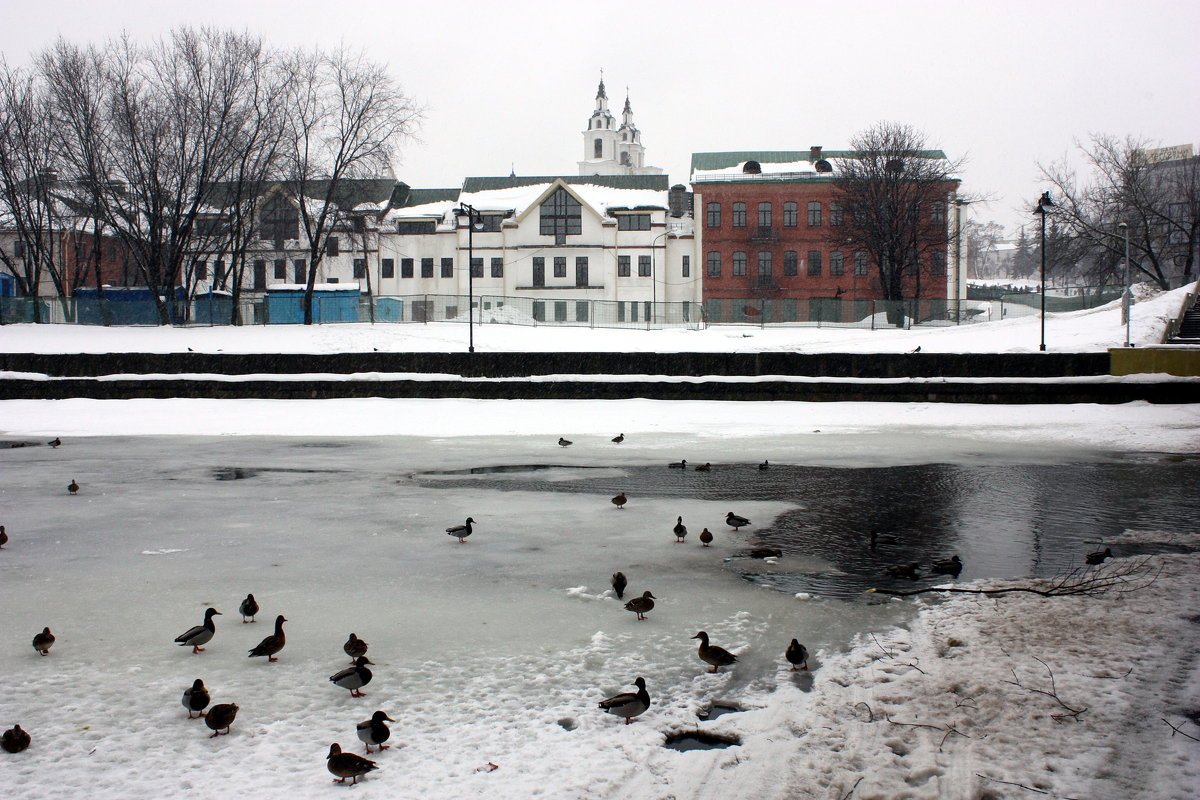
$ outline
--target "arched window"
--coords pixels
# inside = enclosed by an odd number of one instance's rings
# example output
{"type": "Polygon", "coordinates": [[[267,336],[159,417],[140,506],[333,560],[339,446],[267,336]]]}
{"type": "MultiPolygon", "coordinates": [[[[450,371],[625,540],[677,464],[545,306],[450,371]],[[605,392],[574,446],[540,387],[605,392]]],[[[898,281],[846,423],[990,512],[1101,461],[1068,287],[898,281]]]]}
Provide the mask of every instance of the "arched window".
{"type": "Polygon", "coordinates": [[[746,227],[746,202],[734,202],[732,212],[732,227],[746,227]]]}
{"type": "Polygon", "coordinates": [[[594,138],[594,158],[599,159],[603,158],[603,140],[600,138],[594,138]]]}
{"type": "Polygon", "coordinates": [[[629,153],[626,151],[621,153],[620,163],[624,166],[630,166],[630,158],[629,153]]]}

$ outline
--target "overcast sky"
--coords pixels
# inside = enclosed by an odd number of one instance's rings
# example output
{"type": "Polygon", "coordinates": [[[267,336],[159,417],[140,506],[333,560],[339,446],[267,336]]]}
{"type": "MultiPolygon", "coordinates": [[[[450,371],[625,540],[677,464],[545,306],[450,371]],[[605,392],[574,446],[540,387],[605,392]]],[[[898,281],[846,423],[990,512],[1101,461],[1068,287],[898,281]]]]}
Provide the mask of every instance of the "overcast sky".
{"type": "Polygon", "coordinates": [[[855,133],[883,119],[912,124],[953,158],[966,158],[963,190],[995,198],[972,213],[1010,225],[1023,224],[1039,191],[1036,163],[1060,159],[1091,132],[1140,135],[1166,145],[1200,142],[1200,61],[1196,49],[1200,3],[1120,0],[951,2],[884,0],[837,3],[692,0],[573,2],[569,0],[325,2],[257,0],[33,2],[6,0],[0,48],[10,63],[20,63],[59,36],[78,42],[100,42],[123,31],[148,40],[182,24],[245,28],[283,46],[347,43],[388,64],[405,91],[428,108],[420,139],[406,144],[396,164],[397,176],[414,187],[454,187],[470,175],[576,174],[601,68],[614,113],[619,116],[627,84],[649,164],[663,167],[673,182],[686,182],[691,152],[725,150],[843,148],[855,133]]]}

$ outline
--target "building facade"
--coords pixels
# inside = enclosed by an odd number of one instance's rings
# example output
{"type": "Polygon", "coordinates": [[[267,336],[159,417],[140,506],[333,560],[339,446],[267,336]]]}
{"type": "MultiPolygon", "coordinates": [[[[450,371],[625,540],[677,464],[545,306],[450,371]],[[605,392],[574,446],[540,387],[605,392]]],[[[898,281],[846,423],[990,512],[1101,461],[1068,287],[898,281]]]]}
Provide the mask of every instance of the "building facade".
{"type": "MultiPolygon", "coordinates": [[[[853,154],[813,147],[806,151],[748,151],[692,154],[692,175],[699,256],[704,277],[703,295],[708,321],[768,321],[845,322],[860,320],[872,313],[883,296],[878,272],[866,250],[846,243],[840,233],[847,221],[836,197],[834,183],[838,161],[853,154]]],[[[905,296],[927,301],[923,314],[943,313],[957,270],[949,268],[947,207],[952,203],[954,184],[949,183],[945,200],[920,211],[941,234],[942,247],[931,249],[919,271],[907,278],[905,296]]]]}

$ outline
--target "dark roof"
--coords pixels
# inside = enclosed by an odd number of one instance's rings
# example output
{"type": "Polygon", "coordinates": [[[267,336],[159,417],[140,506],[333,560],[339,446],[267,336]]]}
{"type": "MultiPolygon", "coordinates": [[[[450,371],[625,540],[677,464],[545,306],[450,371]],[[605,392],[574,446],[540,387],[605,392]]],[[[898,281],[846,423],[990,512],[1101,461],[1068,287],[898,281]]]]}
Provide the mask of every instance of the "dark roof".
{"type": "Polygon", "coordinates": [[[534,176],[470,177],[464,180],[462,191],[470,193],[551,183],[558,180],[570,185],[594,185],[620,189],[641,189],[663,191],[669,190],[669,180],[666,174],[652,175],[534,176]]]}
{"type": "MultiPolygon", "coordinates": [[[[343,210],[350,210],[363,203],[385,203],[394,197],[394,192],[401,183],[392,178],[346,179],[339,181],[333,196],[334,203],[343,210]]],[[[235,188],[235,184],[228,182],[215,182],[206,187],[208,204],[219,208],[228,203],[235,188]]],[[[313,180],[305,182],[303,194],[308,197],[316,199],[323,198],[328,190],[329,180],[313,180]]],[[[256,188],[256,195],[262,195],[276,185],[281,185],[286,193],[293,194],[296,183],[288,181],[265,181],[256,188]]]]}
{"type": "MultiPolygon", "coordinates": [[[[784,163],[802,161],[812,161],[812,151],[807,149],[791,151],[740,151],[692,153],[691,171],[725,169],[749,161],[772,163],[784,163]]],[[[817,159],[855,158],[858,152],[849,150],[822,150],[817,159]]],[[[946,159],[945,153],[940,150],[927,150],[916,153],[919,157],[939,159],[946,159]]]]}
{"type": "Polygon", "coordinates": [[[400,182],[393,193],[390,208],[401,208],[417,206],[442,201],[457,201],[460,190],[456,188],[420,189],[413,189],[400,182]]]}

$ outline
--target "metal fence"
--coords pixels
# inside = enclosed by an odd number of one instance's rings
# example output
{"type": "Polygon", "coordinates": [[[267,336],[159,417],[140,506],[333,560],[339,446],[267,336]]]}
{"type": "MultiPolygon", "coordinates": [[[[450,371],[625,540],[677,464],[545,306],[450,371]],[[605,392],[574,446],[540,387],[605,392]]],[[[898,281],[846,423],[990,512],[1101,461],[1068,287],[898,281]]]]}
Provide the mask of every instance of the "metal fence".
{"type": "MultiPolygon", "coordinates": [[[[701,303],[556,299],[482,295],[474,296],[473,315],[476,324],[644,329],[671,328],[697,329],[709,325],[738,325],[864,328],[868,329],[925,327],[966,324],[1040,313],[1041,293],[1007,293],[998,300],[949,300],[939,298],[897,301],[830,298],[791,299],[775,298],[713,298],[701,303]]],[[[238,300],[223,294],[201,295],[189,301],[171,301],[161,307],[152,301],[84,298],[30,298],[0,297],[0,324],[28,322],[92,325],[189,325],[194,326],[294,324],[304,321],[300,297],[266,294],[238,300]]],[[[467,295],[366,296],[348,293],[313,296],[313,320],[317,323],[350,322],[398,323],[467,322],[467,295]]],[[[1120,298],[1123,286],[1101,286],[1047,292],[1046,311],[1061,312],[1091,308],[1120,298]]]]}

